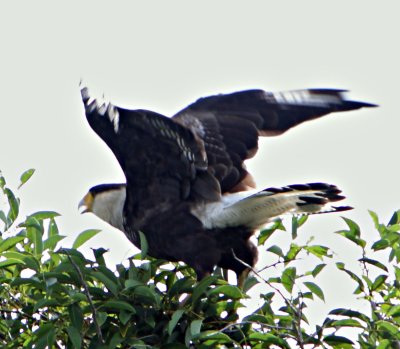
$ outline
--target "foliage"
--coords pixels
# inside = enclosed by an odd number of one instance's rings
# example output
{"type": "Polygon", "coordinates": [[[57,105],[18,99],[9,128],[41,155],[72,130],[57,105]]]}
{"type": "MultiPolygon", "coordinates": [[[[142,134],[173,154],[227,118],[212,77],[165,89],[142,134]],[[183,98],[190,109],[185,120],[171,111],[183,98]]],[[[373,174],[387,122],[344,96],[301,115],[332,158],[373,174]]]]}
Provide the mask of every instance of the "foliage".
{"type": "MultiPolygon", "coordinates": [[[[197,282],[193,270],[181,264],[173,264],[139,255],[130,258],[127,265],[121,265],[111,268],[104,261],[105,249],[95,249],[91,258],[79,251],[82,245],[99,231],[88,230],[81,233],[70,248],[60,247],[63,236],[59,233],[56,222],[58,213],[50,211],[33,213],[24,219],[19,218],[20,201],[7,186],[4,177],[0,175],[0,186],[5,209],[0,214],[3,227],[0,239],[0,347],[5,348],[157,348],[291,348],[351,348],[356,345],[362,348],[391,348],[400,347],[399,325],[400,321],[400,268],[396,266],[400,258],[400,210],[395,213],[387,225],[380,223],[376,214],[370,213],[379,237],[370,247],[362,237],[360,226],[344,217],[348,229],[337,232],[350,243],[355,243],[360,249],[360,270],[351,270],[341,262],[335,262],[338,270],[347,274],[355,285],[355,293],[369,304],[369,310],[363,313],[348,309],[333,309],[323,323],[311,329],[306,316],[307,304],[316,298],[324,300],[324,293],[316,280],[328,262],[333,264],[331,251],[326,246],[308,244],[302,245],[295,244],[298,228],[306,222],[306,217],[292,218],[292,242],[287,252],[278,246],[265,247],[272,234],[285,228],[279,220],[258,235],[259,244],[276,257],[282,271],[275,275],[268,269],[269,278],[263,278],[258,272],[247,280],[242,290],[228,283],[218,273],[197,282]],[[264,304],[249,315],[239,319],[238,309],[242,307],[250,288],[258,283],[264,283],[262,298],[264,304]],[[310,271],[300,273],[298,266],[300,256],[305,259],[314,256],[316,263],[310,271]],[[342,332],[345,328],[355,330],[359,337],[350,339],[342,332]],[[378,251],[383,252],[383,262],[374,257],[378,251]]],[[[34,171],[29,169],[21,177],[21,186],[28,180],[34,171]]]]}

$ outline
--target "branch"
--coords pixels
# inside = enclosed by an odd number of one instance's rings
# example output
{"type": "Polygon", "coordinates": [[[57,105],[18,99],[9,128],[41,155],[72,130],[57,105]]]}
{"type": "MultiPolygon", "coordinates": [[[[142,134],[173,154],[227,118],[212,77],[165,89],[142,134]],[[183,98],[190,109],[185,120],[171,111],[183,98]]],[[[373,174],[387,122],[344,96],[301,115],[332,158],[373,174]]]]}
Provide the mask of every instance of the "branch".
{"type": "MultiPolygon", "coordinates": [[[[283,294],[278,288],[273,285],[266,279],[260,275],[258,271],[256,271],[253,267],[242,260],[236,256],[232,248],[232,252],[234,259],[235,259],[242,264],[248,268],[260,279],[273,289],[281,296],[285,303],[294,313],[298,319],[300,324],[302,316],[302,314],[301,309],[299,313],[296,308],[293,305],[283,294]]],[[[295,323],[294,321],[294,326],[297,336],[297,340],[300,348],[304,349],[304,344],[303,337],[301,332],[301,328],[296,321],[295,323]]]]}
{"type": "MultiPolygon", "coordinates": [[[[258,274],[259,273],[265,270],[276,266],[280,264],[288,263],[289,262],[301,260],[300,258],[295,258],[293,259],[286,259],[278,261],[269,265],[267,265],[258,270],[258,274]]],[[[236,258],[236,255],[235,257],[236,259],[241,262],[243,262],[239,260],[241,259],[236,258]]],[[[243,264],[245,264],[244,261],[243,264]]]]}
{"type": "Polygon", "coordinates": [[[75,262],[70,255],[67,250],[63,250],[66,254],[69,260],[73,266],[77,273],[84,289],[84,294],[85,294],[87,298],[92,311],[93,319],[96,329],[97,334],[101,343],[105,344],[102,334],[100,326],[97,321],[97,311],[94,305],[91,294],[90,294],[88,285],[87,284],[84,279],[83,275],[79,267],[75,262]]]}

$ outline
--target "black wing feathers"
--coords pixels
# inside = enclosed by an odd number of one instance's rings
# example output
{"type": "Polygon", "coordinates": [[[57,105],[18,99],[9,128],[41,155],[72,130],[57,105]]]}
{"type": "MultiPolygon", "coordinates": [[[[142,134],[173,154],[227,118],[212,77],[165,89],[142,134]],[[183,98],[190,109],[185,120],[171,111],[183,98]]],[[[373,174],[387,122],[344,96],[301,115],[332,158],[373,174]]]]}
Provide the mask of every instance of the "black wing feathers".
{"type": "Polygon", "coordinates": [[[259,89],[255,89],[201,98],[175,115],[173,119],[185,125],[185,119],[197,118],[202,123],[202,138],[205,142],[205,148],[209,161],[208,166],[215,169],[221,184],[222,192],[241,190],[240,182],[251,177],[244,168],[243,162],[256,154],[259,136],[273,136],[278,135],[306,121],[314,119],[333,112],[352,110],[364,107],[373,107],[373,104],[346,100],[343,95],[344,90],[332,89],[312,89],[273,93],[267,92],[259,89]],[[221,165],[226,167],[221,171],[221,165]]]}
{"type": "Polygon", "coordinates": [[[165,197],[190,198],[194,200],[198,197],[212,201],[218,200],[221,192],[233,192],[247,189],[255,185],[250,174],[245,170],[244,161],[254,156],[257,150],[259,136],[278,135],[299,124],[333,112],[350,110],[375,106],[367,103],[346,100],[343,96],[343,90],[327,89],[312,89],[272,93],[257,89],[201,98],[178,113],[172,118],[168,118],[154,112],[143,110],[128,110],[108,104],[101,105],[89,99],[88,91],[84,88],[82,94],[88,121],[97,134],[109,145],[120,163],[129,184],[136,189],[142,190],[147,196],[161,193],[165,197]],[[162,192],[163,184],[166,188],[162,192]]]}
{"type": "Polygon", "coordinates": [[[83,89],[82,93],[87,119],[91,127],[106,143],[114,153],[122,168],[127,180],[127,198],[126,205],[130,205],[129,212],[134,212],[144,219],[160,210],[160,207],[169,207],[186,199],[191,195],[203,196],[208,200],[217,200],[220,196],[220,187],[216,179],[207,172],[207,160],[193,133],[188,129],[168,118],[154,112],[143,110],[128,110],[111,105],[101,105],[97,102],[89,99],[87,89],[83,89]],[[155,199],[157,204],[155,208],[155,199]]]}

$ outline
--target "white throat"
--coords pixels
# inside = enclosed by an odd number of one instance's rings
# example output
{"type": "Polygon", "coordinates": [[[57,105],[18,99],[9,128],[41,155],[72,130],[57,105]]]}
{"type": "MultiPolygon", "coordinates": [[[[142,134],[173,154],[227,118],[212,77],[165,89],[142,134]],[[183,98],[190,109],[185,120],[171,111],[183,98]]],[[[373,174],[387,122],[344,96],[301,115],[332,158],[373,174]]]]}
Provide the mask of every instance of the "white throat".
{"type": "Polygon", "coordinates": [[[123,221],[123,212],[126,196],[126,191],[125,187],[121,187],[123,188],[102,192],[97,194],[94,199],[91,211],[94,214],[114,227],[124,232],[123,221]]]}

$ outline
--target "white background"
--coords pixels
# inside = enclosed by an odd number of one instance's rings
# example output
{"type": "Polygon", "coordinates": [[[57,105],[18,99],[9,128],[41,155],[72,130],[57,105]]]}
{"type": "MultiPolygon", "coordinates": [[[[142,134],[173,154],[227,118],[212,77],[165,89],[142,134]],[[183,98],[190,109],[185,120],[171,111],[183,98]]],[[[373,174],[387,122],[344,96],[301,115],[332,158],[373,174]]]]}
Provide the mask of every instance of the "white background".
{"type": "MultiPolygon", "coordinates": [[[[111,152],[89,127],[84,117],[78,86],[81,77],[98,96],[103,93],[116,104],[134,108],[147,108],[170,116],[200,96],[249,88],[261,88],[273,91],[312,87],[349,88],[353,99],[380,104],[380,108],[362,110],[331,116],[305,124],[279,137],[262,140],[257,157],[248,164],[260,187],[315,181],[333,182],[342,188],[354,210],[344,214],[360,223],[366,237],[376,238],[367,210],[372,209],[386,222],[399,206],[399,138],[400,120],[398,108],[400,68],[400,3],[396,1],[267,1],[170,1],[68,2],[45,1],[2,3],[0,14],[0,167],[11,186],[17,186],[20,173],[32,167],[37,170],[30,183],[19,191],[25,214],[40,210],[55,210],[63,214],[58,223],[68,245],[79,232],[88,228],[99,228],[103,230],[88,246],[110,248],[109,259],[112,263],[122,262],[134,251],[123,235],[91,216],[77,214],[77,203],[90,186],[101,183],[124,181],[123,174],[111,152]]],[[[335,258],[354,263],[359,251],[333,232],[345,227],[338,214],[313,216],[301,231],[298,244],[315,235],[315,242],[330,246],[337,254],[335,258]]],[[[362,308],[351,295],[354,285],[333,269],[323,271],[320,280],[327,297],[327,304],[317,301],[312,310],[315,321],[323,319],[327,310],[340,306],[362,308]]],[[[282,233],[271,242],[282,244],[290,238],[289,233],[282,233]]],[[[276,261],[269,255],[260,260],[259,267],[276,261]]]]}

